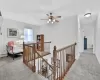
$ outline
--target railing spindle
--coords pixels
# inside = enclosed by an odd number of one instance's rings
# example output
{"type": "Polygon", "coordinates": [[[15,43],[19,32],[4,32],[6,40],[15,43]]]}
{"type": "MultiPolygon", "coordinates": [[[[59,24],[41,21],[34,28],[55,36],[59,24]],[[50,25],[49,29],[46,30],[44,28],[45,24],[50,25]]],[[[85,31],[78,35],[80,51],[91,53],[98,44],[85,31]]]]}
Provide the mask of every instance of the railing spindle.
{"type": "Polygon", "coordinates": [[[61,62],[60,63],[61,67],[60,71],[61,69],[61,71],[60,75],[61,73],[60,80],[62,77],[62,51],[60,51],[60,58],[61,62]]]}
{"type": "Polygon", "coordinates": [[[36,53],[35,48],[35,44],[33,44],[33,48],[34,60],[33,71],[34,73],[35,71],[35,55],[36,53]]]}
{"type": "MultiPolygon", "coordinates": [[[[60,72],[61,65],[59,65],[59,79],[60,80],[60,76],[61,70],[60,72]]],[[[59,60],[60,58],[60,52],[58,52],[59,56],[59,60]]],[[[61,59],[60,62],[59,64],[61,63],[61,59]]]]}
{"type": "MultiPolygon", "coordinates": [[[[58,74],[59,62],[57,61],[57,68],[56,66],[57,70],[57,80],[58,80],[58,74]]],[[[57,60],[60,60],[58,58],[58,53],[57,55],[57,60]]]]}
{"type": "Polygon", "coordinates": [[[63,52],[62,56],[63,62],[62,61],[63,65],[63,78],[65,74],[64,65],[65,67],[64,63],[65,65],[64,58],[64,51],[66,50],[63,50],[63,52]]]}
{"type": "Polygon", "coordinates": [[[39,73],[39,54],[38,56],[38,75],[39,73]]]}
{"type": "Polygon", "coordinates": [[[28,49],[27,56],[28,54],[27,62],[29,62],[29,47],[28,45],[28,49]]]}
{"type": "Polygon", "coordinates": [[[53,67],[53,80],[56,80],[56,65],[57,55],[56,50],[56,46],[54,46],[53,55],[53,62],[54,66],[53,67]]]}

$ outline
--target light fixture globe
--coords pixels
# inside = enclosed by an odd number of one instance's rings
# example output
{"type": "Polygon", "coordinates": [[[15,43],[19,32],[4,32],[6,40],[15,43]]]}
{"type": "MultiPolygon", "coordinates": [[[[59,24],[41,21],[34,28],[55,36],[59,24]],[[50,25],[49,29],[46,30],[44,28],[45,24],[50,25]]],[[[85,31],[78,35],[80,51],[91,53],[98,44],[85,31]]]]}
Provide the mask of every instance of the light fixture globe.
{"type": "Polygon", "coordinates": [[[55,22],[55,19],[52,21],[55,22]]]}
{"type": "Polygon", "coordinates": [[[51,23],[53,24],[55,22],[52,21],[51,23]]]}
{"type": "Polygon", "coordinates": [[[87,13],[83,16],[86,17],[90,17],[91,15],[91,13],[87,13]]]}
{"type": "Polygon", "coordinates": [[[51,19],[48,20],[51,21],[51,19]]]}
{"type": "Polygon", "coordinates": [[[47,21],[48,24],[50,21],[47,21]]]}

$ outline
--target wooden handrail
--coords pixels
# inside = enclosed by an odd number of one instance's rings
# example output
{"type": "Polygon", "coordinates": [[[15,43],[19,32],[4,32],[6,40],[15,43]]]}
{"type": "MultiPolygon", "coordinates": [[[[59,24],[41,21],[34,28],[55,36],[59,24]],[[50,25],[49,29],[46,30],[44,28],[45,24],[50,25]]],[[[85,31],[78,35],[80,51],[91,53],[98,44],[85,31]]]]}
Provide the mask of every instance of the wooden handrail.
{"type": "MultiPolygon", "coordinates": [[[[25,43],[24,41],[25,46],[26,45],[38,44],[40,42],[32,43],[25,43]]],[[[46,41],[48,42],[43,42],[46,43],[51,43],[51,41],[46,41]]]]}
{"type": "Polygon", "coordinates": [[[56,50],[58,52],[70,47],[74,45],[76,45],[76,43],[69,45],[60,49],[56,50]]]}
{"type": "MultiPolygon", "coordinates": [[[[23,43],[25,47],[26,46],[33,47],[33,44],[41,44],[39,43],[25,43],[27,44],[23,43]]],[[[47,42],[44,42],[44,44],[47,43],[51,43],[51,41],[47,42]]]]}

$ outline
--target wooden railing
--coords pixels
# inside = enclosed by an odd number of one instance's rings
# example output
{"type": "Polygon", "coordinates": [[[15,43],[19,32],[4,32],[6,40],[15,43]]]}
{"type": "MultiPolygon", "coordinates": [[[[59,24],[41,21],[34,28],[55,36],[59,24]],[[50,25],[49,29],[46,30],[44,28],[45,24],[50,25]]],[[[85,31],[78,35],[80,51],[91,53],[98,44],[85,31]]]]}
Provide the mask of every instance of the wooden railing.
{"type": "Polygon", "coordinates": [[[31,44],[24,44],[23,42],[23,61],[34,73],[35,71],[35,67],[36,69],[35,64],[35,47],[33,47],[31,46],[35,44],[33,44],[29,45],[31,44]],[[31,61],[34,60],[33,64],[32,65],[30,61],[31,61]]]}
{"type": "Polygon", "coordinates": [[[36,53],[38,56],[39,57],[36,61],[36,63],[39,63],[35,65],[37,66],[37,68],[36,72],[39,74],[40,74],[45,77],[51,80],[53,80],[52,74],[54,73],[52,73],[53,67],[50,63],[48,63],[47,59],[44,59],[43,56],[41,56],[39,52],[36,52],[36,53]]]}
{"type": "MultiPolygon", "coordinates": [[[[37,52],[37,44],[40,44],[38,43],[23,43],[23,61],[34,73],[36,70],[36,65],[35,67],[36,59],[40,57],[37,53],[36,50],[37,52]]],[[[52,42],[44,42],[44,51],[40,52],[39,50],[38,52],[41,56],[45,56],[49,54],[50,54],[50,43],[52,42]],[[45,51],[45,49],[46,49],[46,50],[45,51]]]]}
{"type": "Polygon", "coordinates": [[[60,49],[56,50],[56,46],[54,46],[53,57],[54,68],[53,66],[54,69],[53,72],[54,70],[53,76],[54,74],[54,78],[52,79],[57,80],[62,80],[64,78],[65,74],[67,74],[68,71],[75,60],[75,47],[76,43],[73,44],[68,46],[60,49]]]}
{"type": "MultiPolygon", "coordinates": [[[[49,59],[45,59],[43,55],[42,56],[40,51],[37,51],[36,48],[36,43],[31,43],[33,44],[23,44],[23,50],[24,48],[23,57],[23,61],[32,71],[42,75],[50,80],[62,80],[64,78],[65,74],[67,74],[68,71],[75,60],[75,47],[76,43],[73,44],[66,47],[62,48],[58,50],[57,50],[56,46],[54,46],[53,55],[53,57],[51,59],[51,63],[47,60],[49,59]]],[[[43,53],[44,53],[46,52],[41,52],[43,53]]]]}

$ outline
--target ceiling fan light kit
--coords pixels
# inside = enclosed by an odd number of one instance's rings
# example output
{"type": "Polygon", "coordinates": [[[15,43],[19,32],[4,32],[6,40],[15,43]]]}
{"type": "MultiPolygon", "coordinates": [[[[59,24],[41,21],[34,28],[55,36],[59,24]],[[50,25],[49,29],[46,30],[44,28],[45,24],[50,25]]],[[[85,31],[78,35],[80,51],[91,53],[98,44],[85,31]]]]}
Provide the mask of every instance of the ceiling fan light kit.
{"type": "Polygon", "coordinates": [[[53,21],[52,24],[54,23],[53,21]]]}
{"type": "Polygon", "coordinates": [[[43,20],[47,20],[47,23],[52,23],[52,24],[56,22],[58,22],[60,21],[56,19],[59,18],[61,18],[61,16],[53,16],[52,13],[50,13],[45,15],[49,16],[48,17],[48,19],[40,19],[43,20]]]}
{"type": "Polygon", "coordinates": [[[55,22],[55,19],[52,21],[55,22]]]}
{"type": "Polygon", "coordinates": [[[54,21],[47,21],[47,23],[52,23],[53,25],[54,21]]]}

